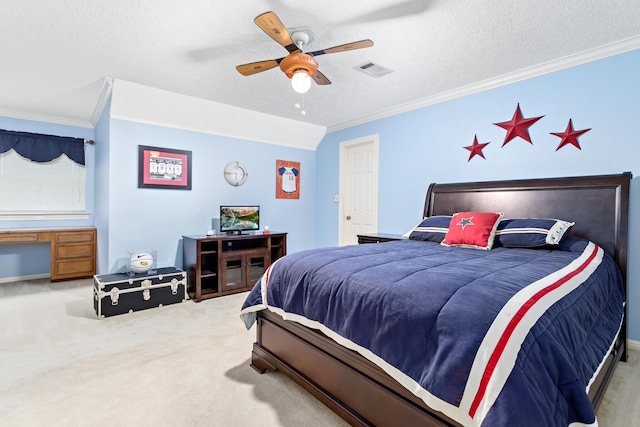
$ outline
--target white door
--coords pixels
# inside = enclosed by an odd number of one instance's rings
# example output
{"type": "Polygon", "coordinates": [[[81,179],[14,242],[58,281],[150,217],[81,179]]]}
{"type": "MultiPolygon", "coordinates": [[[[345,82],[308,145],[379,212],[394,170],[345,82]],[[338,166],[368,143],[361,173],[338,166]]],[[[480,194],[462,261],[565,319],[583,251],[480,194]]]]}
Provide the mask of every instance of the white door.
{"type": "Polygon", "coordinates": [[[340,160],[341,164],[340,173],[340,218],[339,223],[340,245],[357,244],[357,234],[377,233],[378,211],[378,134],[354,140],[346,141],[341,143],[340,160]]]}

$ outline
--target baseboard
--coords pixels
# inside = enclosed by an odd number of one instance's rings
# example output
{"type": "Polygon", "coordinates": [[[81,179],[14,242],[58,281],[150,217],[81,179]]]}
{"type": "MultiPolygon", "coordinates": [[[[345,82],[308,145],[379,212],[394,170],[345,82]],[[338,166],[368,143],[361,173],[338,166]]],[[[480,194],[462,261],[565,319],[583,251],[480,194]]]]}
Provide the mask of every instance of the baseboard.
{"type": "Polygon", "coordinates": [[[0,277],[0,283],[4,283],[17,282],[32,280],[47,278],[51,278],[49,273],[45,273],[43,274],[37,274],[24,276],[10,277],[0,277]]]}
{"type": "Polygon", "coordinates": [[[629,339],[627,341],[629,349],[640,351],[640,341],[637,341],[629,339]]]}

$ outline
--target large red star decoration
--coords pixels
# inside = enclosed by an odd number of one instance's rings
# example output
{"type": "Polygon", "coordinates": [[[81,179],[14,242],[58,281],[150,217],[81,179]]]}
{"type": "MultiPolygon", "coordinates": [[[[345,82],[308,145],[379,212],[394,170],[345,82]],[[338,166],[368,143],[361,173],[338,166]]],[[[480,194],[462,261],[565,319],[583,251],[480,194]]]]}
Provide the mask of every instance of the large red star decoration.
{"type": "Polygon", "coordinates": [[[468,161],[469,162],[474,156],[478,155],[484,159],[486,159],[482,151],[486,146],[490,144],[490,142],[480,144],[477,139],[477,135],[474,135],[474,140],[472,145],[464,147],[466,149],[470,151],[470,155],[468,161]]]}
{"type": "Polygon", "coordinates": [[[507,131],[502,147],[515,138],[520,137],[531,144],[532,144],[528,129],[531,126],[544,116],[529,118],[524,118],[522,114],[518,102],[516,110],[511,120],[507,122],[493,123],[496,125],[503,128],[507,131]]]}
{"type": "Polygon", "coordinates": [[[591,130],[591,128],[587,129],[579,130],[574,130],[573,127],[572,121],[570,118],[568,125],[566,129],[563,133],[551,133],[551,134],[561,138],[561,142],[555,151],[557,151],[564,146],[568,144],[571,144],[581,150],[580,145],[578,141],[578,137],[591,130]]]}

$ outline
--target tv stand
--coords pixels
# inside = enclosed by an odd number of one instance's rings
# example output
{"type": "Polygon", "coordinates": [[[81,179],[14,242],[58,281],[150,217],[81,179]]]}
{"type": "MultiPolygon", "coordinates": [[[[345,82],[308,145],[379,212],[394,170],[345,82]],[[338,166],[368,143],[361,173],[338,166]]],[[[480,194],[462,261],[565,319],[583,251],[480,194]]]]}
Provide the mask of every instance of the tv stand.
{"type": "Polygon", "coordinates": [[[250,234],[239,234],[216,236],[183,236],[183,269],[188,273],[188,290],[191,298],[198,302],[206,299],[250,290],[260,278],[268,266],[277,259],[286,255],[286,233],[274,232],[265,233],[258,232],[250,234]]]}

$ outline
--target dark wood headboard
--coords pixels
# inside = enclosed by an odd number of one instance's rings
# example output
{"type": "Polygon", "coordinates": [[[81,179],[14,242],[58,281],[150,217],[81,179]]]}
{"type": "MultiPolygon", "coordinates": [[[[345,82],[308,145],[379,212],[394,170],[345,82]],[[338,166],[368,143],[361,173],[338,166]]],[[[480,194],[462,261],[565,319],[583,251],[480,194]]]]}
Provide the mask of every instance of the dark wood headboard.
{"type": "Polygon", "coordinates": [[[628,214],[631,173],[626,172],[618,175],[608,175],[485,182],[432,184],[428,188],[424,209],[424,216],[447,215],[462,211],[482,211],[503,212],[506,218],[555,218],[576,222],[569,234],[588,239],[598,244],[615,258],[623,277],[626,287],[627,265],[628,214]]]}

